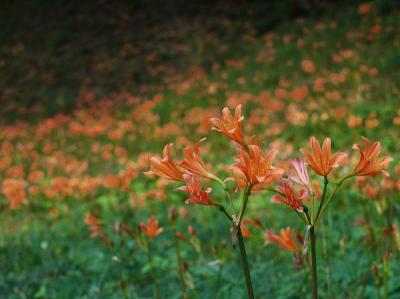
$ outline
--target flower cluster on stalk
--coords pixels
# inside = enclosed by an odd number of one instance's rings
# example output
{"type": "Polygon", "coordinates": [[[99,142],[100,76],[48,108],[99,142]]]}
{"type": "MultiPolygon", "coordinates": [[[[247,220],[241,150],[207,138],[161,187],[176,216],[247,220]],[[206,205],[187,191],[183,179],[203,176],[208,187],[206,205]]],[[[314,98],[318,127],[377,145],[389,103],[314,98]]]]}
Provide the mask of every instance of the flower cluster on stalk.
{"type": "MultiPolygon", "coordinates": [[[[338,151],[333,153],[331,139],[327,137],[323,141],[322,146],[316,137],[311,137],[309,141],[309,147],[299,149],[304,157],[298,157],[289,161],[290,169],[282,169],[273,165],[278,152],[273,149],[264,151],[258,143],[254,142],[255,138],[246,138],[243,129],[243,121],[242,108],[239,104],[232,113],[226,106],[222,111],[222,118],[211,118],[212,129],[219,132],[236,144],[236,161],[227,168],[233,173],[231,177],[222,179],[212,172],[203,160],[200,150],[200,145],[205,139],[183,149],[183,160],[173,159],[170,153],[173,144],[167,144],[164,148],[162,157],[157,155],[150,157],[150,170],[146,173],[184,184],[176,189],[187,193],[188,197],[185,202],[189,204],[196,204],[208,206],[214,205],[224,212],[236,225],[240,226],[249,194],[254,191],[266,190],[273,191],[272,202],[284,204],[303,216],[308,225],[315,225],[318,219],[324,212],[337,189],[346,180],[352,177],[382,174],[388,175],[387,171],[391,158],[387,156],[381,156],[381,146],[379,142],[373,143],[363,136],[364,146],[357,144],[352,148],[360,153],[359,161],[352,171],[336,181],[336,188],[329,197],[327,185],[331,180],[331,175],[334,169],[339,167],[348,156],[346,152],[338,151]],[[210,180],[220,183],[227,192],[231,205],[233,218],[229,216],[222,204],[211,196],[212,190],[208,184],[210,180]],[[233,180],[236,185],[236,191],[243,190],[246,196],[242,204],[240,213],[236,213],[234,205],[229,196],[229,192],[226,183],[233,180]],[[309,168],[318,176],[323,178],[323,187],[320,187],[316,180],[310,181],[309,168]],[[319,207],[316,206],[319,199],[319,207]],[[311,201],[312,206],[308,207],[311,201]]],[[[291,241],[290,229],[281,230],[280,235],[275,235],[271,232],[266,232],[266,237],[272,242],[278,243],[283,247],[294,250],[297,245],[291,241]]]]}

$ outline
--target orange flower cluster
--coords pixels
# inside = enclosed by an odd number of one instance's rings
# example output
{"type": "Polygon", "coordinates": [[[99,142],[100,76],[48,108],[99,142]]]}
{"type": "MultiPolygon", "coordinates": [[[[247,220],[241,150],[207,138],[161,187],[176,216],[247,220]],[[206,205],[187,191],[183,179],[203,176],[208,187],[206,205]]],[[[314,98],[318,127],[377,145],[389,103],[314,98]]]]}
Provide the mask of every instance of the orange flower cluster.
{"type": "Polygon", "coordinates": [[[9,202],[11,209],[18,209],[23,204],[27,204],[26,192],[25,191],[27,184],[24,180],[18,179],[5,179],[2,184],[2,192],[4,195],[9,201],[9,202]]]}
{"type": "MultiPolygon", "coordinates": [[[[234,117],[226,106],[222,111],[223,119],[215,118],[209,119],[214,126],[212,129],[220,132],[240,146],[237,149],[237,162],[233,164],[230,168],[233,174],[233,179],[237,185],[237,189],[261,190],[272,184],[280,179],[284,173],[283,169],[273,167],[272,164],[277,152],[275,150],[271,150],[264,154],[259,145],[247,143],[242,130],[241,123],[244,118],[241,113],[241,105],[237,105],[234,117]]],[[[156,175],[163,178],[179,182],[184,182],[186,185],[177,189],[188,193],[190,197],[185,202],[189,204],[213,205],[214,201],[210,198],[211,188],[202,189],[202,180],[209,179],[221,182],[223,181],[210,171],[202,159],[199,146],[204,139],[197,143],[183,149],[183,161],[176,161],[171,157],[170,152],[171,144],[165,145],[162,157],[155,155],[150,158],[150,170],[144,173],[147,175],[156,175]]],[[[254,142],[253,138],[248,140],[254,142]]]]}
{"type": "Polygon", "coordinates": [[[144,233],[150,238],[154,238],[161,234],[164,230],[164,228],[158,226],[158,220],[157,220],[153,217],[149,217],[146,223],[142,223],[139,225],[140,231],[144,233]]]}
{"type": "Polygon", "coordinates": [[[238,160],[231,168],[236,182],[239,189],[243,189],[247,187],[257,189],[262,189],[272,183],[278,181],[282,176],[285,170],[272,167],[272,163],[277,153],[275,150],[271,150],[265,154],[262,153],[260,147],[257,145],[248,145],[248,151],[242,148],[238,148],[238,160]]]}

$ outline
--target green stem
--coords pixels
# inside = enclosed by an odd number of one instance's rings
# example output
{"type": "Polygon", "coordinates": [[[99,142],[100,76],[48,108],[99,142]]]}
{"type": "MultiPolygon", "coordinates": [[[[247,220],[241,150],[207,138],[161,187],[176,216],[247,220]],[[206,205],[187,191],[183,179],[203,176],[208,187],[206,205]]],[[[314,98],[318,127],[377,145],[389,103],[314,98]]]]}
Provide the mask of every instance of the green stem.
{"type": "Polygon", "coordinates": [[[338,183],[333,191],[329,197],[324,205],[322,207],[322,201],[321,203],[320,208],[320,213],[317,213],[316,220],[315,218],[314,225],[315,225],[324,213],[327,207],[335,194],[340,187],[342,183],[338,183]]]}
{"type": "Polygon", "coordinates": [[[312,266],[311,268],[312,272],[312,294],[313,294],[312,298],[314,299],[318,299],[318,286],[317,269],[316,250],[316,242],[315,227],[311,225],[310,229],[311,247],[311,254],[312,260],[311,258],[312,266]]]}
{"type": "Polygon", "coordinates": [[[371,237],[372,253],[373,256],[376,260],[377,254],[377,245],[375,233],[373,228],[371,225],[370,220],[369,213],[367,209],[367,204],[363,204],[362,202],[362,207],[365,220],[366,221],[367,229],[371,237]]]}
{"type": "Polygon", "coordinates": [[[238,230],[240,230],[241,221],[242,221],[244,215],[248,200],[249,196],[251,192],[251,187],[249,187],[245,189],[243,194],[242,201],[241,209],[240,209],[238,221],[237,226],[238,230]]]}
{"type": "Polygon", "coordinates": [[[224,213],[224,214],[229,220],[233,222],[233,219],[222,205],[220,204],[215,203],[214,206],[223,213],[224,213]]]}
{"type": "Polygon", "coordinates": [[[311,196],[312,198],[312,206],[311,219],[315,220],[316,214],[316,203],[315,194],[313,191],[311,196]]]}
{"type": "Polygon", "coordinates": [[[231,208],[235,216],[237,215],[237,212],[233,201],[230,194],[229,190],[224,181],[221,180],[221,179],[214,175],[210,176],[210,178],[214,180],[220,184],[223,188],[227,196],[227,198],[229,202],[231,208]]]}
{"type": "Polygon", "coordinates": [[[240,247],[241,259],[243,268],[243,272],[245,277],[247,289],[248,297],[250,299],[254,299],[254,296],[252,284],[250,273],[245,246],[243,238],[240,227],[239,225],[237,233],[239,246],[240,247]]]}
{"type": "Polygon", "coordinates": [[[329,182],[326,175],[325,177],[324,175],[324,185],[323,192],[320,204],[316,216],[315,214],[314,222],[315,224],[321,212],[322,207],[323,207],[326,195],[327,187],[327,186],[329,182]]]}
{"type": "Polygon", "coordinates": [[[218,298],[218,294],[220,283],[222,272],[223,267],[223,263],[222,262],[219,268],[216,281],[215,286],[215,294],[214,298],[218,298]]]}
{"type": "Polygon", "coordinates": [[[184,279],[182,265],[180,255],[179,241],[177,237],[176,236],[176,230],[174,227],[174,233],[176,253],[176,257],[178,266],[178,274],[179,274],[182,297],[183,299],[186,298],[185,281],[184,279]]]}
{"type": "Polygon", "coordinates": [[[384,292],[384,299],[388,299],[388,289],[389,271],[389,258],[385,258],[384,256],[383,265],[383,274],[384,292]]]}

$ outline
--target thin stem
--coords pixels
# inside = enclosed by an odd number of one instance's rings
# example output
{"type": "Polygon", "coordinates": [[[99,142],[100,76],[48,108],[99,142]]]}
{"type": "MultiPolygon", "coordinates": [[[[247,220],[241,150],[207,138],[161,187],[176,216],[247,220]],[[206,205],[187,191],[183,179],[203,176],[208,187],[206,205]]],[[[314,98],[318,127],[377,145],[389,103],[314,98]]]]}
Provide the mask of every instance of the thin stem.
{"type": "Polygon", "coordinates": [[[331,200],[333,199],[333,197],[337,191],[342,185],[345,180],[355,176],[352,174],[350,174],[344,177],[336,183],[336,187],[335,188],[329,197],[324,205],[322,206],[322,202],[321,203],[320,208],[322,207],[322,208],[320,212],[321,213],[318,213],[316,218],[314,222],[314,224],[316,224],[321,215],[324,213],[331,200]]]}
{"type": "Polygon", "coordinates": [[[219,183],[223,188],[227,196],[227,198],[229,202],[231,208],[235,216],[237,215],[237,212],[233,201],[230,194],[229,190],[224,181],[223,181],[219,178],[218,177],[213,175],[213,176],[209,177],[219,183]]]}
{"type": "Polygon", "coordinates": [[[315,227],[311,225],[310,229],[311,247],[311,254],[312,260],[311,258],[312,268],[311,266],[312,274],[312,289],[313,299],[318,299],[318,286],[317,269],[316,250],[316,242],[315,227]]]}
{"type": "Polygon", "coordinates": [[[224,190],[226,194],[232,210],[235,216],[236,214],[237,216],[237,212],[233,201],[230,194],[229,190],[225,184],[224,186],[224,190]]]}
{"type": "Polygon", "coordinates": [[[325,177],[324,175],[324,186],[321,200],[320,205],[314,219],[314,222],[315,224],[321,212],[321,210],[323,206],[325,200],[327,188],[327,186],[329,182],[326,175],[325,177]]]}
{"type": "Polygon", "coordinates": [[[388,289],[389,271],[389,259],[388,257],[384,257],[383,264],[383,274],[384,292],[384,299],[388,299],[388,289]]]}
{"type": "Polygon", "coordinates": [[[185,281],[184,279],[182,265],[180,255],[179,241],[177,237],[176,236],[176,229],[174,228],[175,247],[176,249],[176,256],[178,267],[178,272],[180,280],[180,284],[182,296],[183,299],[186,298],[185,281]]]}
{"type": "Polygon", "coordinates": [[[316,203],[315,194],[313,191],[311,196],[312,198],[312,206],[311,219],[315,220],[316,214],[316,203]]]}
{"type": "Polygon", "coordinates": [[[240,249],[242,265],[247,287],[248,297],[250,299],[254,299],[254,296],[252,284],[250,273],[245,246],[242,234],[240,227],[238,227],[237,235],[238,237],[238,241],[240,249]]]}
{"type": "Polygon", "coordinates": [[[233,222],[233,219],[222,205],[218,204],[214,204],[215,207],[223,213],[224,213],[225,216],[232,222],[233,222]]]}
{"type": "Polygon", "coordinates": [[[303,214],[304,214],[309,225],[312,226],[312,222],[308,213],[308,209],[304,206],[303,207],[303,214]]]}
{"type": "Polygon", "coordinates": [[[333,191],[327,200],[324,206],[322,206],[322,201],[321,203],[320,208],[320,213],[317,213],[316,220],[315,218],[314,225],[317,224],[317,223],[319,219],[324,213],[327,207],[335,194],[340,187],[342,183],[340,183],[342,182],[338,183],[333,191]]]}
{"type": "Polygon", "coordinates": [[[215,286],[215,294],[214,298],[218,298],[218,294],[221,278],[223,266],[223,264],[222,262],[219,268],[216,281],[215,286]]]}
{"type": "Polygon", "coordinates": [[[369,212],[367,209],[367,204],[363,204],[362,202],[362,206],[365,222],[366,220],[367,229],[369,233],[371,238],[372,252],[373,257],[376,259],[377,251],[377,245],[375,233],[373,228],[371,225],[370,221],[369,212]]]}
{"type": "Polygon", "coordinates": [[[244,215],[248,200],[249,196],[251,192],[251,187],[249,187],[245,189],[243,194],[242,201],[241,209],[240,209],[238,221],[237,226],[238,230],[240,230],[241,221],[242,221],[244,215]]]}

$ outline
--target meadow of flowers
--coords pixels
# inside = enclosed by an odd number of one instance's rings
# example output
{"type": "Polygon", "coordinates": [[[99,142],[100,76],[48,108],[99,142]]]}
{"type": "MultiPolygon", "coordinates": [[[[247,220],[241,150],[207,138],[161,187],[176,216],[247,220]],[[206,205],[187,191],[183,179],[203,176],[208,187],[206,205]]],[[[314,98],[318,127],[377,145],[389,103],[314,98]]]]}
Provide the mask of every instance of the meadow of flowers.
{"type": "MultiPolygon", "coordinates": [[[[95,48],[71,37],[49,31],[43,38],[49,38],[45,54],[21,32],[1,46],[0,69],[6,76],[0,78],[1,96],[4,100],[0,136],[0,298],[400,298],[400,201],[400,142],[400,9],[390,1],[373,1],[327,8],[324,13],[282,20],[270,30],[262,30],[252,18],[238,19],[236,14],[201,18],[177,18],[173,22],[145,27],[140,40],[130,40],[124,26],[129,26],[129,10],[115,7],[109,22],[120,36],[112,46],[105,48],[99,36],[95,48]],[[70,70],[67,62],[86,67],[70,70]]],[[[84,10],[75,16],[76,23],[86,27],[90,14],[84,10]]]]}

